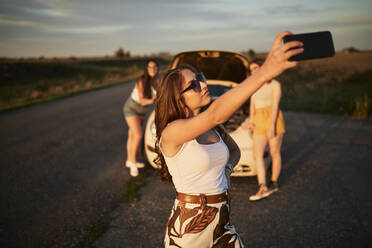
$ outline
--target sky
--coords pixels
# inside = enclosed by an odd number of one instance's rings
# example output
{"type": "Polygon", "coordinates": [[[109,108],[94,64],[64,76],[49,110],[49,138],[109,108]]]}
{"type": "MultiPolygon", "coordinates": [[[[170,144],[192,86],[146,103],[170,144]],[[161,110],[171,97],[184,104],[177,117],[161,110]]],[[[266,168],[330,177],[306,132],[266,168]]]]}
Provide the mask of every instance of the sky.
{"type": "Polygon", "coordinates": [[[251,49],[257,52],[268,51],[275,36],[282,31],[288,30],[294,33],[302,33],[329,30],[332,34],[336,51],[352,46],[362,50],[372,50],[372,0],[314,0],[310,1],[290,0],[186,0],[181,1],[177,0],[0,0],[0,57],[40,57],[99,56],[112,55],[120,47],[134,55],[138,55],[167,52],[172,54],[187,50],[206,49],[219,49],[239,52],[251,49]]]}

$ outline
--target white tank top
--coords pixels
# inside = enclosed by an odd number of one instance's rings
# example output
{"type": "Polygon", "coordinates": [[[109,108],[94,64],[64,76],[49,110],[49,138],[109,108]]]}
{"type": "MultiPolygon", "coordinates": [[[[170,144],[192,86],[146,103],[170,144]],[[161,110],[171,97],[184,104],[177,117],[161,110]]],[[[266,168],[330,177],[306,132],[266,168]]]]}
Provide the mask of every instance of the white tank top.
{"type": "Polygon", "coordinates": [[[167,157],[163,154],[165,160],[170,174],[171,174],[173,182],[177,192],[189,194],[208,194],[206,195],[214,194],[218,194],[226,191],[228,187],[225,172],[225,166],[229,158],[229,150],[219,134],[219,142],[211,144],[200,144],[194,139],[188,142],[184,143],[178,153],[172,157],[167,157]]]}
{"type": "MultiPolygon", "coordinates": [[[[135,102],[139,103],[139,93],[137,87],[134,87],[131,93],[131,97],[135,102]]],[[[156,94],[156,90],[151,86],[152,97],[153,96],[157,95],[156,94]]]]}
{"type": "Polygon", "coordinates": [[[253,94],[255,108],[261,108],[265,107],[270,106],[273,104],[273,84],[275,83],[279,83],[278,81],[274,80],[273,79],[270,83],[266,83],[253,94]]]}

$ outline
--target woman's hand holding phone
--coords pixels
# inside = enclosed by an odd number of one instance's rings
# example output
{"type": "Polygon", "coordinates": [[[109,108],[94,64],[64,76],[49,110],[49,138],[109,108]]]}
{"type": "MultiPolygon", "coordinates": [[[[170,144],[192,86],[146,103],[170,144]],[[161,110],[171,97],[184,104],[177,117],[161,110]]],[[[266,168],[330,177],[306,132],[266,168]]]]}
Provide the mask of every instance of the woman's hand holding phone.
{"type": "Polygon", "coordinates": [[[295,67],[298,63],[295,61],[288,61],[293,56],[299,54],[303,52],[303,43],[298,41],[292,41],[282,44],[283,37],[293,34],[290,31],[286,31],[281,33],[276,37],[270,50],[264,63],[260,68],[265,81],[271,80],[273,78],[279,75],[287,69],[295,67]]]}

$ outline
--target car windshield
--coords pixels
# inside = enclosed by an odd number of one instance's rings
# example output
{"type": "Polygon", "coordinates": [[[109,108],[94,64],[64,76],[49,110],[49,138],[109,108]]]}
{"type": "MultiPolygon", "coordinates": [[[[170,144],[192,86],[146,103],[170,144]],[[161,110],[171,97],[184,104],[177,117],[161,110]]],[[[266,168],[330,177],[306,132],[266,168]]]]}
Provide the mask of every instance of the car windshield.
{"type": "Polygon", "coordinates": [[[247,74],[247,60],[240,55],[233,53],[228,52],[212,51],[201,51],[199,52],[186,52],[178,55],[173,61],[173,67],[182,64],[187,64],[191,65],[197,69],[198,71],[203,72],[208,80],[212,80],[231,81],[236,83],[240,83],[246,78],[247,74]]]}
{"type": "Polygon", "coordinates": [[[210,96],[215,97],[217,97],[223,94],[229,90],[231,89],[231,87],[220,85],[207,85],[210,96]]]}

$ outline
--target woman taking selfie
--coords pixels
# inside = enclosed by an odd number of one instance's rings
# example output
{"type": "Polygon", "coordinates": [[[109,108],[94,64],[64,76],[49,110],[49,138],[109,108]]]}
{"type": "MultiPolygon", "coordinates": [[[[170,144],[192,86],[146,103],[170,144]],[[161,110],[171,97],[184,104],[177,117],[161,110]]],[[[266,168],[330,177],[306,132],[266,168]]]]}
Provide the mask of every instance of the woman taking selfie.
{"type": "Polygon", "coordinates": [[[158,91],[157,102],[155,109],[155,121],[157,133],[156,149],[158,154],[156,162],[161,166],[162,178],[173,184],[177,192],[177,196],[166,228],[165,239],[165,247],[211,247],[215,245],[219,247],[226,247],[231,244],[235,247],[243,247],[241,239],[229,221],[230,202],[228,192],[228,176],[239,158],[235,142],[220,128],[216,126],[225,122],[251,95],[267,81],[282,73],[286,69],[294,67],[297,63],[288,61],[291,56],[302,52],[303,48],[290,49],[296,47],[301,47],[302,43],[294,41],[281,45],[282,38],[291,33],[283,32],[276,38],[264,64],[258,69],[256,73],[247,78],[240,84],[219,97],[205,110],[201,112],[202,108],[209,104],[211,100],[208,91],[205,78],[201,74],[197,74],[191,67],[184,66],[168,71],[163,78],[158,91]]]}
{"type": "MultiPolygon", "coordinates": [[[[249,199],[253,201],[259,200],[268,196],[272,193],[278,191],[278,185],[277,183],[281,169],[281,155],[280,153],[283,136],[285,129],[283,116],[282,112],[279,108],[279,104],[281,96],[281,86],[279,82],[275,80],[269,80],[262,85],[253,95],[250,102],[250,121],[249,126],[253,131],[253,150],[257,172],[258,186],[258,190],[256,194],[249,197],[249,199]],[[264,153],[268,142],[270,147],[270,152],[272,159],[272,172],[271,179],[268,188],[266,184],[266,172],[264,162],[264,153]]],[[[255,74],[262,65],[263,65],[264,61],[260,59],[257,59],[252,61],[249,67],[251,74],[255,74]]]]}
{"type": "Polygon", "coordinates": [[[130,96],[125,103],[123,109],[124,116],[128,127],[127,150],[127,158],[125,164],[126,167],[130,169],[130,175],[134,177],[138,175],[138,168],[143,168],[145,164],[137,162],[136,158],[143,134],[142,129],[142,124],[144,120],[145,114],[149,111],[150,107],[149,106],[155,102],[158,74],[158,63],[152,59],[148,59],[145,63],[144,73],[136,83],[134,88],[130,96]]]}

